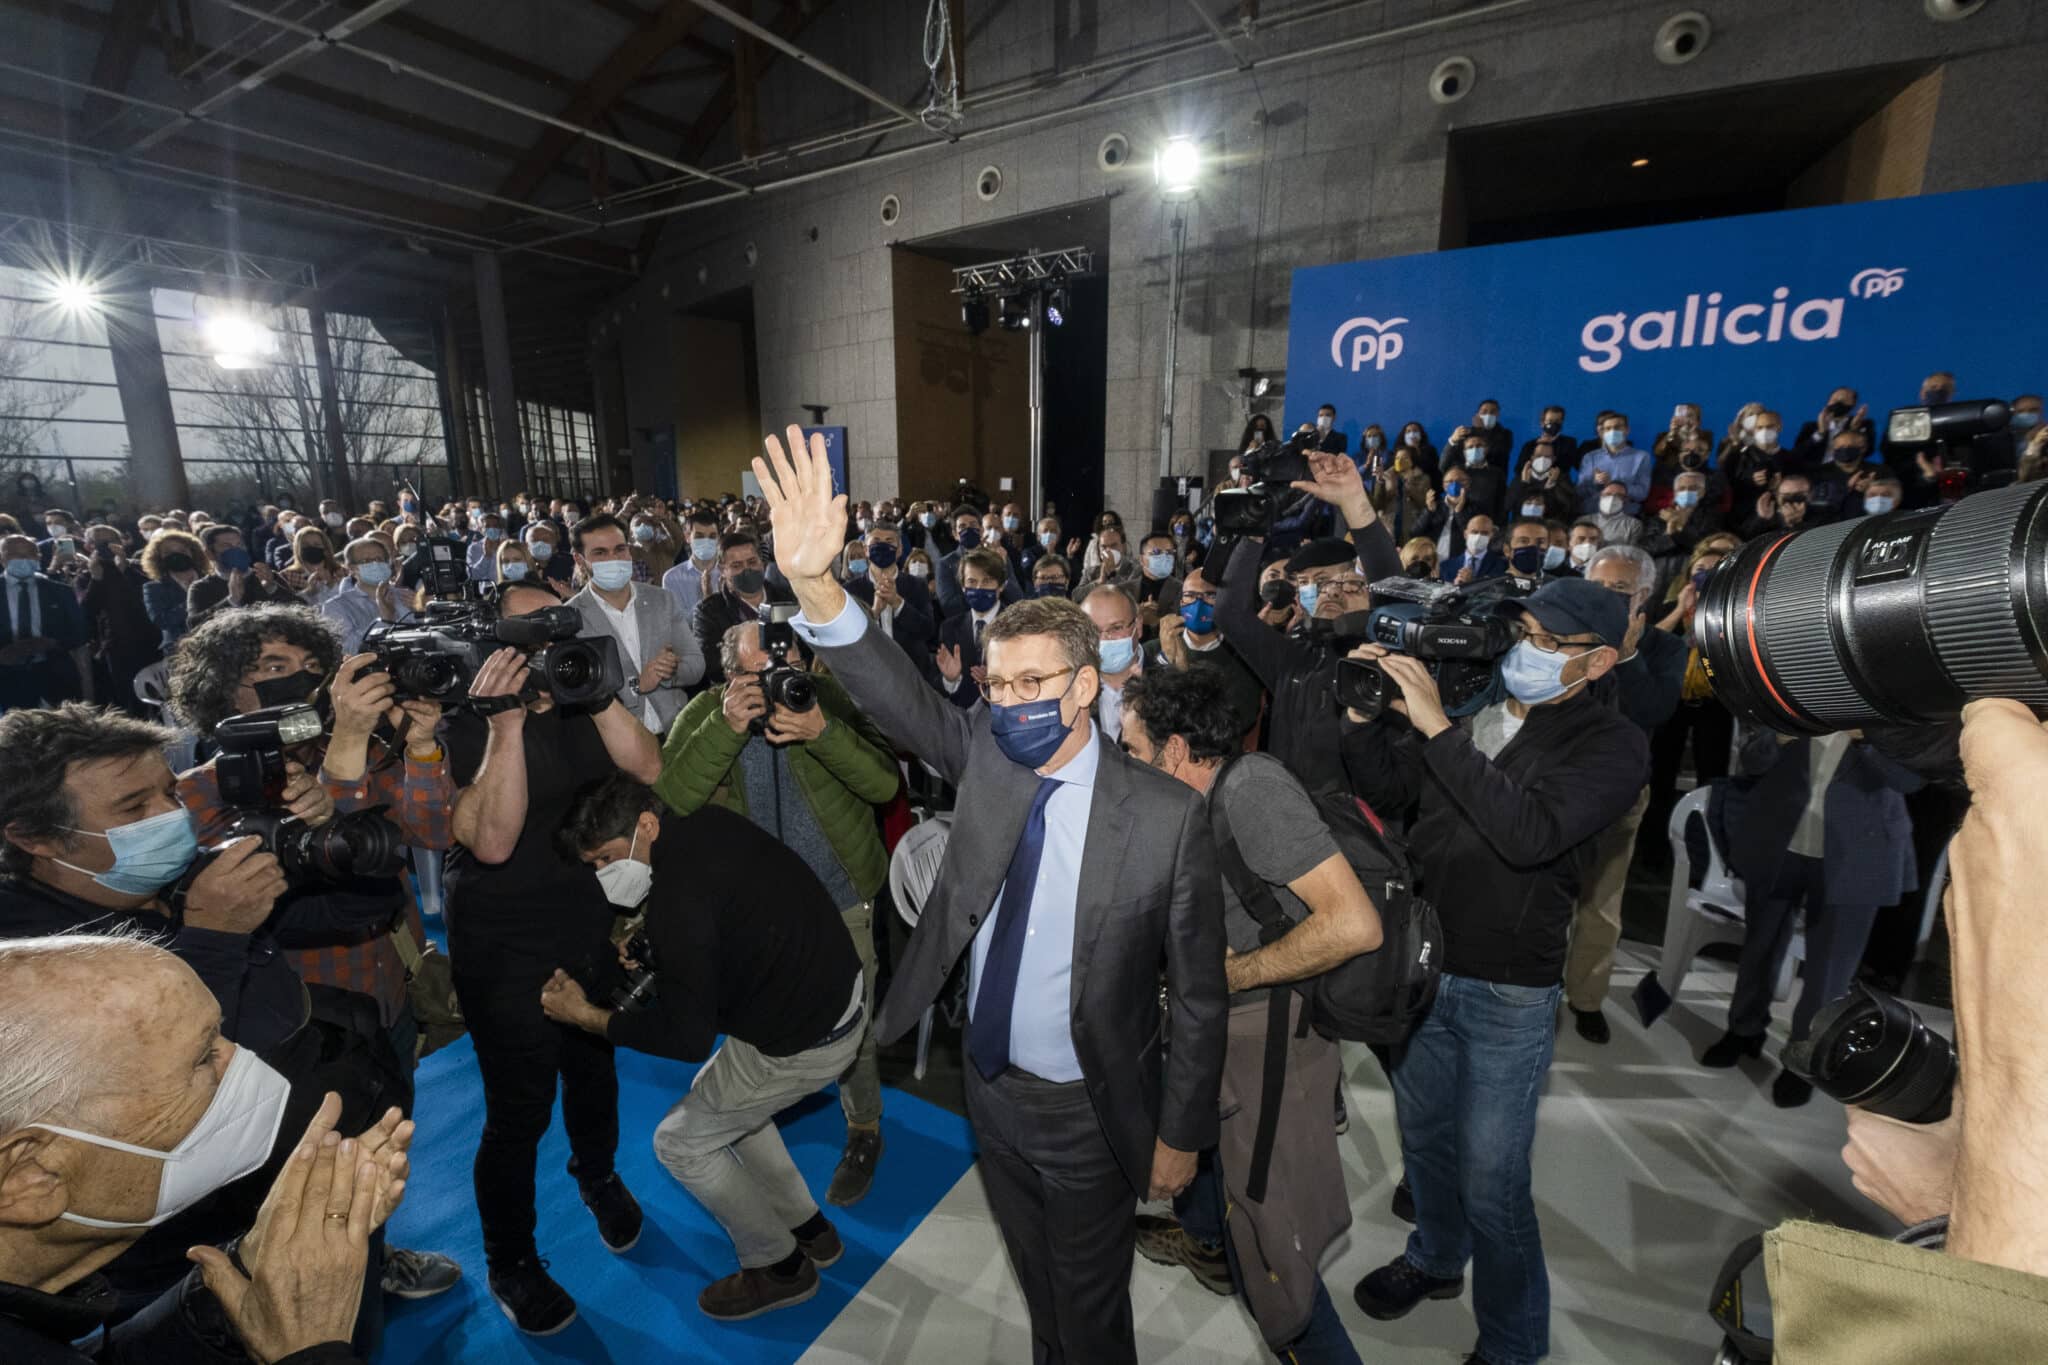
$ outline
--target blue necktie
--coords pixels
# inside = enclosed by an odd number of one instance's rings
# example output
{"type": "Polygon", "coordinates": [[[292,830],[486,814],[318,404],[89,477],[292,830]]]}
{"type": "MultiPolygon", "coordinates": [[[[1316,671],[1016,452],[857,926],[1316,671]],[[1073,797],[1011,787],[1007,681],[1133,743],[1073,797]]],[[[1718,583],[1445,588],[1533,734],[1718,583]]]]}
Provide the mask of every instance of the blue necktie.
{"type": "Polygon", "coordinates": [[[1060,783],[1048,777],[1041,782],[1007,871],[998,917],[984,961],[968,1034],[968,1051],[982,1077],[991,1081],[1009,1065],[1012,1017],[1022,953],[1027,934],[1030,908],[1045,843],[1045,808],[1060,783]]]}

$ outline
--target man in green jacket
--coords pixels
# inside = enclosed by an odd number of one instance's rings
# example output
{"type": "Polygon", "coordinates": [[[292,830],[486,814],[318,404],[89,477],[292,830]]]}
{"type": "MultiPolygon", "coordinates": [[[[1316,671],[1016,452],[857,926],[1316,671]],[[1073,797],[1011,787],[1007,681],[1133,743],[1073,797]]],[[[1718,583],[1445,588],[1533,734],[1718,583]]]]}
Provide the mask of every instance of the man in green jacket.
{"type": "MultiPolygon", "coordinates": [[[[747,621],[728,628],[720,643],[725,682],[694,697],[673,723],[663,750],[663,771],[654,789],[681,816],[715,803],[744,816],[798,853],[834,896],[860,956],[868,987],[867,1014],[860,1050],[838,1086],[848,1129],[846,1147],[827,1193],[828,1202],[843,1206],[859,1202],[870,1186],[881,1149],[881,1092],[872,1027],[874,964],[872,921],[874,898],[887,878],[888,860],[873,808],[895,798],[901,776],[889,742],[833,677],[815,674],[816,705],[803,711],[767,704],[761,678],[772,662],[762,648],[760,623],[747,621]]],[[[801,669],[802,660],[793,646],[785,662],[801,669]]]]}

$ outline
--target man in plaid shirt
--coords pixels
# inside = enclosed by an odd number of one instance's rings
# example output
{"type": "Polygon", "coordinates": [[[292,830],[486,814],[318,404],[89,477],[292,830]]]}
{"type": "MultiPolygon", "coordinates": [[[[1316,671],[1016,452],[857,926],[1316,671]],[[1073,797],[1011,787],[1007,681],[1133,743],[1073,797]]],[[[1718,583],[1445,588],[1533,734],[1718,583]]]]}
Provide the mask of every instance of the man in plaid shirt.
{"type": "MultiPolygon", "coordinates": [[[[177,715],[205,736],[227,717],[264,707],[312,700],[325,684],[331,706],[330,734],[289,755],[316,773],[339,813],[383,804],[411,848],[447,849],[452,843],[451,809],[458,791],[436,735],[442,708],[427,702],[393,703],[393,684],[368,653],[342,659],[334,625],[303,606],[259,606],[220,613],[186,637],[172,658],[171,703],[177,715]]],[[[346,887],[289,893],[274,924],[276,937],[304,981],[370,997],[402,1073],[409,1078],[416,1062],[417,1026],[410,1006],[406,970],[391,937],[400,917],[417,944],[425,939],[411,888],[392,882],[388,899],[361,882],[346,887]]],[[[384,1290],[408,1298],[428,1297],[452,1287],[461,1271],[452,1260],[436,1254],[387,1248],[383,1271],[384,1290]]],[[[215,763],[209,762],[180,776],[178,790],[203,845],[223,839],[234,814],[222,801],[215,763]]]]}

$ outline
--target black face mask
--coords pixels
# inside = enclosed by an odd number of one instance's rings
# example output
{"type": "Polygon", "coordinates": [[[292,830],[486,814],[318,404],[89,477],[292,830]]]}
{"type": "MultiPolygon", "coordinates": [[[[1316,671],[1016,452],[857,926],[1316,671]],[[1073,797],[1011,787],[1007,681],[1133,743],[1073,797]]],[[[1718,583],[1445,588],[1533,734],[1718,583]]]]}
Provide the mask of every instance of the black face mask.
{"type": "Polygon", "coordinates": [[[1681,467],[1689,470],[1702,468],[1706,461],[1705,456],[1696,451],[1682,452],[1678,459],[1681,467]]]}
{"type": "Polygon", "coordinates": [[[1513,551],[1510,558],[1513,568],[1519,573],[1533,575],[1542,569],[1546,546],[1528,546],[1513,551]]]}
{"type": "Polygon", "coordinates": [[[1847,466],[1862,462],[1862,451],[1857,448],[1837,448],[1833,453],[1833,458],[1836,463],[1847,466]]]}
{"type": "Polygon", "coordinates": [[[310,670],[302,670],[292,674],[266,679],[253,684],[252,688],[263,708],[309,701],[318,690],[323,680],[322,675],[310,670]]]}
{"type": "Polygon", "coordinates": [[[1832,402],[1827,405],[1827,410],[1830,415],[1837,417],[1845,416],[1850,410],[1849,404],[1842,402],[1832,402]]]}
{"type": "Polygon", "coordinates": [[[748,569],[735,574],[732,581],[736,591],[744,595],[753,595],[761,592],[765,583],[765,572],[760,569],[748,569]]]}
{"type": "Polygon", "coordinates": [[[194,563],[189,555],[181,553],[170,553],[160,557],[159,564],[166,572],[175,573],[190,571],[194,568],[194,563]]]}
{"type": "Polygon", "coordinates": [[[1405,571],[1407,576],[1420,580],[1427,580],[1436,577],[1436,572],[1433,566],[1424,561],[1417,561],[1405,571]]]}
{"type": "Polygon", "coordinates": [[[1546,421],[1542,424],[1542,430],[1546,435],[1553,436],[1557,435],[1561,430],[1561,421],[1552,420],[1546,421]]]}
{"type": "Polygon", "coordinates": [[[299,553],[300,562],[307,565],[318,565],[326,561],[327,553],[324,548],[309,547],[299,553]]]}

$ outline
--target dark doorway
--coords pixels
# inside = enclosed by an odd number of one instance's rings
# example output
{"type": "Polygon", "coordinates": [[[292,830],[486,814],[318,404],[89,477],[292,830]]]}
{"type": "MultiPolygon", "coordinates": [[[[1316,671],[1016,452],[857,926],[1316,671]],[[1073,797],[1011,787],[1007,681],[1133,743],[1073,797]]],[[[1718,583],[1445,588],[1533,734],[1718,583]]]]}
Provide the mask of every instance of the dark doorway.
{"type": "Polygon", "coordinates": [[[675,425],[665,446],[660,433],[650,433],[650,448],[656,460],[671,459],[675,472],[675,487],[683,495],[706,499],[741,490],[741,475],[759,449],[761,423],[752,288],[742,288],[710,299],[670,318],[670,381],[675,395],[675,425]]]}
{"type": "Polygon", "coordinates": [[[971,478],[997,502],[1029,501],[1029,334],[1005,331],[992,322],[979,336],[967,332],[952,285],[951,268],[1040,251],[1082,246],[1094,253],[1094,274],[1071,282],[1061,325],[1044,329],[1042,474],[1046,496],[1070,534],[1093,521],[1103,503],[1107,341],[1108,202],[1104,199],[905,243],[896,253],[894,280],[897,333],[899,489],[910,500],[939,496],[960,476],[971,478]]]}
{"type": "MultiPolygon", "coordinates": [[[[1533,120],[1452,131],[1441,246],[1473,246],[1871,198],[1829,174],[1833,163],[1860,156],[1910,158],[1914,149],[1884,127],[1886,109],[1921,88],[1929,67],[1903,65],[1761,85],[1533,120]]],[[[1918,164],[1908,168],[1917,189],[1918,164]]]]}

